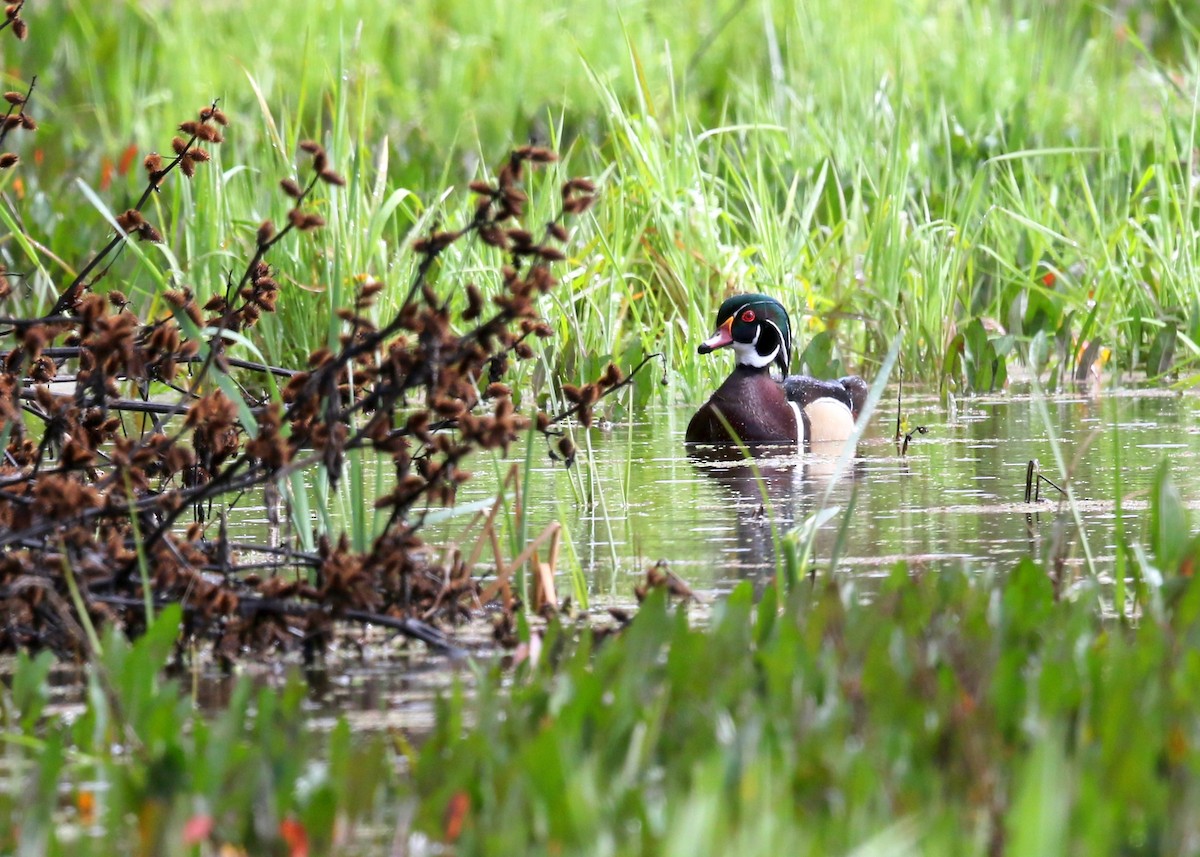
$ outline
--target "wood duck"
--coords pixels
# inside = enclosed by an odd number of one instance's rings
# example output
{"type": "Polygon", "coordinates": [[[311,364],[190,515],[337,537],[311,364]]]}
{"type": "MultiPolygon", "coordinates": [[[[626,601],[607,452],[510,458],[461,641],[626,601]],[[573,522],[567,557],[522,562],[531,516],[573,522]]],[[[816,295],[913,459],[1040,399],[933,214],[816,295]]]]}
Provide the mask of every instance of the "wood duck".
{"type": "Polygon", "coordinates": [[[784,307],[775,299],[761,294],[744,294],[729,298],[719,307],[715,333],[697,348],[701,355],[731,345],[736,357],[735,369],[692,418],[685,435],[688,444],[726,444],[731,442],[730,429],[745,444],[797,444],[801,450],[830,451],[850,436],[867,397],[868,387],[863,379],[853,375],[831,382],[803,375],[787,376],[791,350],[790,320],[784,307]],[[779,367],[783,381],[777,380],[770,371],[773,364],[779,367]]]}

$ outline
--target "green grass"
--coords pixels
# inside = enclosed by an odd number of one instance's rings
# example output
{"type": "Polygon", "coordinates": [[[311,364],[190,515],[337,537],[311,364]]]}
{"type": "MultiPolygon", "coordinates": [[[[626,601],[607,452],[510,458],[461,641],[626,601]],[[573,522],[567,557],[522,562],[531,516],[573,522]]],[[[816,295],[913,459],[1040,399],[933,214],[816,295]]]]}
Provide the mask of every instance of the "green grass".
{"type": "MultiPolygon", "coordinates": [[[[146,306],[169,272],[208,295],[246,255],[258,220],[284,213],[274,183],[295,171],[296,141],[316,136],[352,182],[319,202],[330,228],[292,243],[273,259],[288,284],[279,315],[262,325],[258,343],[270,360],[291,361],[331,336],[331,308],[344,305],[355,276],[369,273],[401,288],[414,264],[404,245],[420,225],[466,216],[465,194],[439,195],[496,164],[510,145],[534,137],[560,147],[566,172],[600,177],[604,201],[576,231],[571,286],[546,307],[559,327],[543,354],[553,376],[581,381],[614,356],[627,364],[649,350],[666,350],[688,401],[701,397],[724,367],[694,359],[693,346],[723,295],[738,289],[775,292],[798,314],[799,349],[811,371],[873,371],[899,329],[907,371],[956,390],[991,386],[992,377],[976,370],[966,332],[981,319],[994,351],[1007,363],[1040,331],[1057,343],[1038,367],[1069,371],[1082,340],[1100,339],[1120,371],[1194,371],[1200,327],[1191,154],[1195,135],[1194,32],[1149,3],[1132,7],[1144,23],[1156,11],[1157,54],[1142,45],[1135,31],[1089,3],[949,2],[707,4],[694,0],[665,9],[641,2],[588,6],[559,2],[380,4],[345,0],[298,9],[232,2],[213,15],[175,4],[67,2],[30,7],[31,40],[10,50],[13,87],[37,72],[38,135],[20,142],[26,163],[4,178],[24,232],[54,255],[10,242],[5,251],[13,270],[45,272],[31,281],[27,306],[41,306],[108,231],[77,183],[84,182],[115,212],[142,186],[138,166],[100,190],[101,176],[131,143],[141,153],[165,147],[175,123],[216,96],[236,121],[215,163],[191,188],[167,187],[152,214],[168,238],[166,251],[150,250],[143,268],[125,258],[113,275],[146,306]]],[[[488,268],[487,251],[463,246],[445,261],[446,289],[488,268]]],[[[537,206],[549,215],[555,200],[548,192],[537,206]]]]}
{"type": "MultiPolygon", "coordinates": [[[[793,309],[803,364],[813,372],[877,374],[898,334],[903,372],[957,393],[996,386],[1025,354],[1051,385],[1070,375],[1085,340],[1109,348],[1115,373],[1200,377],[1200,268],[1196,198],[1197,34],[1167,3],[1132,3],[1133,28],[1089,2],[947,0],[571,3],[561,0],[189,4],[63,1],[28,5],[29,42],[4,41],[6,89],[39,79],[30,110],[42,127],[12,142],[23,164],[0,175],[0,258],[24,276],[5,313],[43,312],[108,235],[106,213],[123,211],[142,189],[141,156],[167,147],[176,124],[216,97],[236,123],[192,185],[171,179],[147,213],[168,241],[126,252],[99,288],[122,288],[146,316],[168,312],[156,296],[170,279],[207,297],[244,268],[260,220],[285,216],[276,182],[301,170],[297,141],[318,138],[350,181],[316,201],[329,227],[283,243],[271,258],[285,287],[279,310],[230,353],[291,365],[336,336],[335,315],[362,274],[390,284],[376,311],[389,315],[413,274],[412,236],[470,216],[465,185],[530,137],[555,145],[564,161],[536,182],[531,207],[550,220],[562,175],[592,174],[603,200],[576,228],[567,282],[543,307],[557,334],[515,384],[524,411],[561,381],[593,380],[611,358],[628,367],[652,350],[666,352],[672,383],[663,389],[652,366],[620,406],[633,413],[657,396],[699,401],[727,367],[693,352],[723,296],[735,290],[774,292],[793,309]],[[127,176],[114,170],[131,144],[138,153],[127,176]]],[[[257,853],[289,853],[281,821],[301,823],[319,854],[353,823],[411,824],[433,840],[456,838],[455,853],[684,854],[723,853],[1173,853],[1193,848],[1200,719],[1193,703],[1200,596],[1189,576],[1197,551],[1175,489],[1159,479],[1144,550],[1131,539],[1117,561],[1136,621],[1107,619],[1109,592],[1089,578],[1057,598],[1047,570],[1025,561],[1008,575],[916,575],[901,567],[868,599],[853,578],[753,598],[743,587],[701,628],[652,599],[625,634],[598,645],[591,631],[549,630],[538,666],[480,676],[477,699],[451,695],[420,751],[352,741],[347,726],[321,738],[306,721],[299,686],[257,695],[243,682],[226,713],[207,721],[159,673],[176,630],[168,610],[141,643],[98,637],[85,713],[73,721],[47,712],[46,661],[23,661],[0,693],[0,853],[209,853],[227,841],[257,853]],[[214,821],[204,848],[186,845],[184,829],[197,816],[214,821]],[[84,792],[103,797],[95,829],[80,809],[84,792]],[[392,777],[381,762],[410,766],[411,778],[392,777]]],[[[495,291],[495,256],[464,242],[441,258],[433,286],[451,295],[469,279],[495,291]]],[[[315,507],[348,509],[357,545],[367,544],[373,524],[358,495],[366,470],[315,507]]],[[[600,501],[583,473],[574,494],[600,501]]]]}

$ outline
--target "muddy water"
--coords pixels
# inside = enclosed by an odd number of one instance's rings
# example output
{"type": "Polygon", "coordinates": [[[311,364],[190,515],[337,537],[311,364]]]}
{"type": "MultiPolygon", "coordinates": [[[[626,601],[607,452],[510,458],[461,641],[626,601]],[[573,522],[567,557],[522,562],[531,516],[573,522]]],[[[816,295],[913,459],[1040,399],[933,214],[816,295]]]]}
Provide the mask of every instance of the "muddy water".
{"type": "MultiPolygon", "coordinates": [[[[648,565],[662,559],[697,589],[721,591],[742,579],[772,574],[776,567],[774,533],[784,532],[827,505],[841,509],[819,531],[813,561],[817,569],[828,569],[836,551],[836,573],[880,576],[901,558],[920,566],[1008,567],[1020,557],[1064,558],[1069,566],[1083,567],[1088,551],[1101,575],[1112,570],[1116,528],[1116,497],[1121,494],[1125,531],[1141,538],[1147,493],[1156,467],[1166,458],[1186,500],[1200,499],[1200,396],[1154,390],[1043,397],[1044,411],[1028,392],[963,399],[948,407],[932,396],[908,397],[903,408],[910,424],[926,426],[901,457],[894,442],[895,403],[873,418],[853,463],[835,480],[830,460],[781,455],[749,465],[698,461],[686,455],[682,437],[691,409],[660,409],[630,425],[591,430],[576,473],[568,474],[539,454],[532,474],[529,533],[556,519],[564,525],[575,550],[562,556],[559,572],[576,561],[596,595],[623,598],[648,565]],[[1027,465],[1036,458],[1044,475],[1060,486],[1069,480],[1083,524],[1082,534],[1052,486],[1041,484],[1042,502],[1024,503],[1027,465]],[[1057,443],[1066,471],[1057,464],[1052,437],[1057,443]]],[[[459,502],[483,499],[496,491],[496,479],[483,476],[465,486],[459,502]]]]}

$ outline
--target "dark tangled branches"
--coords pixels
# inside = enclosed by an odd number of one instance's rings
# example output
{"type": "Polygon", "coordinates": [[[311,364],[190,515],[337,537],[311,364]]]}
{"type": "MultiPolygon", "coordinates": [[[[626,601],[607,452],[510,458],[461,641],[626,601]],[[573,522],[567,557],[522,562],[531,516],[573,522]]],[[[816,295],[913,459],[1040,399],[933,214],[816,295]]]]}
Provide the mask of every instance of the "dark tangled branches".
{"type": "MultiPolygon", "coordinates": [[[[532,340],[552,335],[538,311],[539,300],[559,284],[553,267],[565,259],[566,218],[588,210],[596,189],[584,178],[564,183],[557,217],[534,232],[527,228],[527,173],[555,158],[548,150],[528,146],[514,151],[491,181],[473,183],[474,213],[460,228],[435,231],[414,244],[420,262],[402,300],[388,316],[376,307],[385,284],[362,277],[351,306],[338,310],[344,328],[336,348],[317,348],[302,369],[271,367],[227,356],[228,334],[246,331],[275,309],[281,291],[269,255],[290,233],[318,230],[325,224],[313,203],[315,189],[345,184],[320,145],[303,143],[312,167],[305,183],[286,178],[280,185],[289,205],[285,224],[261,223],[243,273],[202,306],[185,284],[163,294],[169,312],[142,320],[121,290],[95,291],[127,240],[162,241],[161,233],[142,213],[146,202],[175,170],[190,178],[222,140],[228,120],[214,103],[181,126],[169,159],[154,153],[144,160],[148,184],[139,202],[116,218],[117,232],[62,289],[52,311],[38,318],[5,317],[0,365],[0,650],[51,648],[68,657],[87,654],[82,626],[111,623],[136,634],[156,604],[183,602],[187,636],[209,642],[223,658],[270,647],[322,649],[338,622],[374,622],[436,645],[449,645],[434,624],[452,622],[480,607],[478,584],[463,559],[437,563],[419,535],[425,509],[452,504],[472,453],[507,447],[529,430],[541,431],[570,464],[575,447],[558,428],[568,416],[590,425],[593,405],[628,381],[614,365],[592,384],[562,387],[571,408],[559,415],[517,413],[505,380],[512,363],[533,358],[532,340]],[[361,449],[384,456],[395,479],[375,507],[387,510],[387,524],[367,551],[353,551],[345,537],[319,540],[318,550],[305,552],[294,544],[238,545],[227,538],[224,515],[211,512],[255,490],[279,498],[295,473],[317,468],[333,487],[342,479],[347,456],[361,449]],[[449,246],[476,239],[503,257],[490,298],[473,282],[440,295],[429,277],[449,246]],[[285,380],[278,396],[252,394],[268,374],[285,380]]],[[[23,114],[27,95],[9,103],[23,114]]]]}

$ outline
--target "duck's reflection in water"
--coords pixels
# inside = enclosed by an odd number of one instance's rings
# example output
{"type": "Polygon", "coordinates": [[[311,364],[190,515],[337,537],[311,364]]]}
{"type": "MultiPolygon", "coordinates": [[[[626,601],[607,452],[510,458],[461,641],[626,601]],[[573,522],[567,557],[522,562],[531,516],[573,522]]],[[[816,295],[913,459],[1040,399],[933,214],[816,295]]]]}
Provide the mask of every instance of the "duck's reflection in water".
{"type": "MultiPolygon", "coordinates": [[[[865,466],[857,457],[839,463],[843,446],[840,442],[804,455],[797,454],[794,446],[755,446],[745,452],[735,445],[689,446],[688,455],[694,467],[721,486],[735,535],[736,547],[728,550],[728,578],[752,578],[758,583],[771,579],[777,568],[777,540],[822,509],[836,506],[846,510],[852,499],[858,478],[865,466]]],[[[835,517],[817,530],[809,563],[831,557],[836,545],[839,517],[835,517]]]]}

